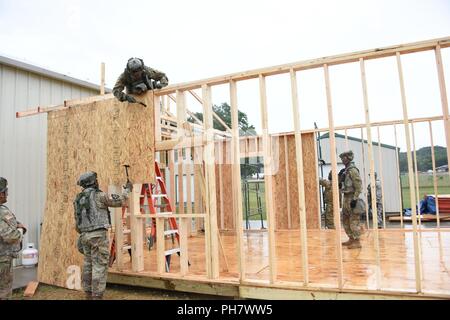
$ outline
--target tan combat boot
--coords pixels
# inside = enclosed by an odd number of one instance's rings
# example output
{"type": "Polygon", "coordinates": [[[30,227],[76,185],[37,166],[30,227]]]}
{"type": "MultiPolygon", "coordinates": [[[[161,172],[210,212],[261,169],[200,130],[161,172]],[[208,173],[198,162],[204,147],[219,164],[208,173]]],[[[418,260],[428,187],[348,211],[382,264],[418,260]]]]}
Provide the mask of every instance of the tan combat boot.
{"type": "Polygon", "coordinates": [[[348,247],[348,249],[354,249],[361,248],[361,245],[359,239],[357,240],[353,240],[351,244],[348,247]]]}

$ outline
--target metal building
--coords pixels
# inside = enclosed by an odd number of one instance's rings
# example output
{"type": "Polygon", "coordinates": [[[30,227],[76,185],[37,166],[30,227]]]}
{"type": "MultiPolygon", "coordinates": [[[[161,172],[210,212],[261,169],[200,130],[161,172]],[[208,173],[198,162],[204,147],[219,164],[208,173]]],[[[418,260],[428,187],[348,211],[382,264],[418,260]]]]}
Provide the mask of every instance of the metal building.
{"type": "Polygon", "coordinates": [[[7,205],[28,229],[27,233],[24,238],[24,246],[28,243],[34,243],[37,248],[39,243],[41,224],[44,214],[46,194],[46,185],[47,115],[45,114],[16,119],[16,112],[40,106],[45,106],[61,104],[66,100],[75,99],[99,94],[100,86],[5,57],[0,55],[0,175],[8,179],[9,193],[7,205]]]}
{"type": "MultiPolygon", "coordinates": [[[[398,165],[396,155],[399,151],[397,147],[381,143],[380,147],[382,163],[382,173],[380,169],[379,152],[378,142],[372,141],[375,170],[379,178],[383,174],[384,203],[386,212],[400,212],[400,195],[399,190],[400,178],[398,172],[398,165]]],[[[363,193],[366,198],[367,186],[369,184],[370,162],[368,158],[368,147],[367,140],[363,140],[354,137],[348,136],[346,141],[345,135],[335,134],[336,140],[336,149],[337,155],[347,150],[352,150],[354,154],[354,161],[355,165],[360,171],[361,177],[363,181],[363,193]]],[[[330,158],[329,134],[328,133],[321,136],[318,140],[320,143],[321,156],[325,163],[322,167],[323,177],[327,177],[331,169],[330,158]]],[[[344,167],[337,156],[338,164],[338,170],[344,167]]]]}

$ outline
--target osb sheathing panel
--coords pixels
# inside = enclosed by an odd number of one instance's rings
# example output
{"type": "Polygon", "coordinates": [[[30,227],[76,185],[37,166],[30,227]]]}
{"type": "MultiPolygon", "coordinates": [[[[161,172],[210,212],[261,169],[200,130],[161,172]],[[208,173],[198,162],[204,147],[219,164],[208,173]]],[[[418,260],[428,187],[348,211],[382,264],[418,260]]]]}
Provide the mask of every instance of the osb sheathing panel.
{"type": "MultiPolygon", "coordinates": [[[[286,229],[299,229],[299,223],[298,189],[297,182],[297,169],[295,153],[295,138],[293,134],[272,137],[272,154],[274,158],[274,165],[275,173],[273,177],[273,188],[274,206],[277,230],[286,229]],[[287,138],[287,166],[286,168],[285,147],[284,137],[287,138]],[[286,170],[288,170],[288,180],[286,180],[286,170]],[[288,200],[290,204],[290,212],[287,204],[288,200]],[[291,222],[289,227],[289,213],[291,222]],[[289,194],[287,191],[289,184],[289,194]]],[[[302,138],[304,176],[304,183],[306,202],[306,218],[307,228],[312,229],[319,228],[318,212],[319,208],[318,189],[318,185],[316,171],[317,161],[315,151],[315,141],[313,133],[303,133],[302,138]]],[[[216,175],[218,227],[221,228],[221,215],[224,214],[224,229],[230,230],[234,230],[234,215],[231,201],[227,202],[231,198],[232,194],[231,176],[232,177],[231,167],[224,164],[222,167],[222,185],[219,184],[219,172],[218,165],[216,165],[216,175]],[[224,213],[220,209],[220,196],[221,192],[224,200],[224,213]]],[[[231,143],[227,142],[223,148],[227,153],[226,161],[230,161],[231,153],[231,143]]],[[[256,151],[255,147],[254,138],[248,137],[248,145],[252,145],[251,140],[253,143],[252,152],[256,151]]],[[[218,149],[220,144],[216,142],[216,162],[219,157],[218,149]]],[[[261,151],[262,142],[259,138],[258,145],[258,151],[261,151]]],[[[241,146],[246,146],[245,139],[241,139],[241,146]]]]}
{"type": "Polygon", "coordinates": [[[47,193],[46,209],[40,245],[41,249],[38,273],[39,282],[66,287],[69,275],[68,271],[82,266],[82,256],[78,251],[76,246],[78,235],[75,230],[74,221],[73,200],[81,188],[75,184],[80,174],[89,170],[97,172],[101,190],[107,191],[109,185],[122,185],[127,181],[123,164],[130,165],[129,173],[132,183],[154,182],[154,120],[152,99],[140,97],[148,105],[147,109],[137,104],[120,103],[115,98],[81,105],[59,111],[49,112],[48,117],[47,193]]]}
{"type": "Polygon", "coordinates": [[[220,141],[215,143],[215,148],[216,164],[215,168],[216,176],[216,192],[217,214],[218,227],[222,230],[234,230],[234,221],[232,185],[231,147],[231,143],[228,139],[227,141],[220,141]],[[220,180],[220,170],[222,179],[220,180]]]}
{"type": "MultiPolygon", "coordinates": [[[[297,166],[295,154],[295,135],[287,135],[287,167],[285,159],[285,147],[284,136],[273,137],[273,154],[277,157],[279,165],[277,173],[274,175],[273,184],[274,203],[277,229],[289,229],[289,213],[287,201],[290,203],[291,229],[299,229],[299,223],[298,189],[297,184],[297,166]],[[288,182],[286,179],[286,170],[288,170],[288,182]],[[287,181],[289,185],[289,194],[287,191],[287,181]]],[[[318,188],[316,172],[317,160],[315,153],[315,141],[313,133],[304,133],[302,136],[304,182],[306,206],[306,223],[308,229],[312,229],[319,228],[318,212],[319,209],[318,188]]]]}

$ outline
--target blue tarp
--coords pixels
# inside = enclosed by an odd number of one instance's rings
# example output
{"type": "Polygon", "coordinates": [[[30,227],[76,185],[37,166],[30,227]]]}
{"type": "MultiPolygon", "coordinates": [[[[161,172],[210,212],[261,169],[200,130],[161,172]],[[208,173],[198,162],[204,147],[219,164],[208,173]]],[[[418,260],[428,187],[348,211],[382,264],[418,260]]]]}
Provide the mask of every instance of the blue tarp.
{"type": "MultiPolygon", "coordinates": [[[[420,203],[420,214],[436,214],[436,208],[435,197],[433,196],[427,196],[426,198],[421,200],[420,203]]],[[[411,208],[408,208],[404,209],[404,215],[407,216],[411,216],[411,208]]],[[[416,208],[417,210],[417,205],[416,208]]]]}

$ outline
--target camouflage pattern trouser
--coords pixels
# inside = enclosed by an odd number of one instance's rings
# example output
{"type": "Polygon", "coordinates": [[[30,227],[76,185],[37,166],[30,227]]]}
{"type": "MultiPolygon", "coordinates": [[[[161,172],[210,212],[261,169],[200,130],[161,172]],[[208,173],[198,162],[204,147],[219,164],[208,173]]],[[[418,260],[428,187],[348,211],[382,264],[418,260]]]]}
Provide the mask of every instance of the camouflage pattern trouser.
{"type": "Polygon", "coordinates": [[[349,238],[355,240],[359,240],[361,232],[360,225],[360,213],[354,213],[350,205],[351,201],[352,201],[352,197],[344,196],[342,212],[343,214],[343,222],[344,228],[346,233],[349,238]]]}
{"type": "Polygon", "coordinates": [[[327,229],[335,229],[333,211],[333,205],[331,204],[326,203],[325,206],[325,225],[327,229]]]}
{"type": "MultiPolygon", "coordinates": [[[[383,226],[383,219],[382,204],[381,202],[377,202],[376,204],[377,210],[377,221],[379,227],[383,226]]],[[[372,220],[373,219],[372,208],[370,203],[369,206],[369,215],[372,216],[372,220]]]]}
{"type": "Polygon", "coordinates": [[[92,293],[92,296],[101,297],[105,290],[107,277],[109,257],[109,242],[107,230],[103,229],[82,233],[80,236],[81,245],[84,253],[84,262],[82,276],[82,282],[83,290],[87,293],[92,293]]]}
{"type": "Polygon", "coordinates": [[[12,292],[13,276],[12,265],[13,259],[9,257],[0,257],[0,300],[9,299],[11,298],[12,292]]]}

